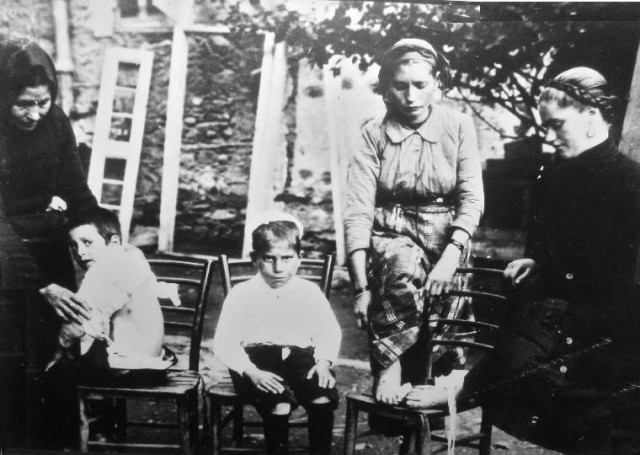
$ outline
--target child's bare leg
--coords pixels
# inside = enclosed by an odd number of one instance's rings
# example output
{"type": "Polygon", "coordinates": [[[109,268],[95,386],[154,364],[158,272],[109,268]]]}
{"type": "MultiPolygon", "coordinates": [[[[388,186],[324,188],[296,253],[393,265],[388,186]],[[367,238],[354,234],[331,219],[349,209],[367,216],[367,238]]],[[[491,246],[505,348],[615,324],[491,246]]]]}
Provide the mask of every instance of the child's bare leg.
{"type": "Polygon", "coordinates": [[[388,367],[381,370],[374,382],[374,394],[377,401],[388,404],[397,404],[402,397],[399,396],[401,391],[401,379],[402,369],[400,359],[398,359],[388,367]]]}

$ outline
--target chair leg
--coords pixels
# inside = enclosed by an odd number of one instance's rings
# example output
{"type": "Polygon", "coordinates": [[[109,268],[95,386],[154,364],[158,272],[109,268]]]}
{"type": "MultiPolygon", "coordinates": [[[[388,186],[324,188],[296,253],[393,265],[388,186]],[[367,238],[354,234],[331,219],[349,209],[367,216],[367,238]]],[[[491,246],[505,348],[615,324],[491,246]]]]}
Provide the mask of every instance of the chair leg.
{"type": "Polygon", "coordinates": [[[357,433],[359,411],[356,403],[347,398],[347,403],[345,427],[344,450],[345,455],[355,455],[355,448],[357,433]]]}
{"type": "Polygon", "coordinates": [[[79,432],[80,452],[88,452],[89,426],[89,422],[88,418],[86,414],[86,402],[84,397],[79,397],[79,417],[80,421],[79,432]]]}
{"type": "Polygon", "coordinates": [[[233,440],[236,447],[243,447],[244,426],[243,404],[233,404],[233,440]]]}
{"type": "Polygon", "coordinates": [[[177,399],[178,417],[180,444],[182,452],[186,454],[190,454],[192,449],[191,444],[189,414],[189,398],[183,396],[177,399]]]}
{"type": "Polygon", "coordinates": [[[114,407],[114,412],[116,435],[117,439],[120,443],[126,439],[127,429],[127,404],[126,399],[122,398],[118,398],[113,401],[114,407]]]}
{"type": "Polygon", "coordinates": [[[421,425],[417,433],[417,452],[421,455],[432,455],[431,442],[430,425],[428,417],[424,416],[421,416],[421,425]]]}
{"type": "Polygon", "coordinates": [[[479,455],[490,455],[491,451],[492,431],[492,422],[490,417],[483,408],[482,415],[481,426],[480,430],[482,434],[482,437],[479,442],[479,455]]]}
{"type": "Polygon", "coordinates": [[[188,396],[188,417],[189,421],[190,441],[193,446],[197,446],[199,442],[199,435],[198,428],[199,424],[198,413],[198,391],[196,390],[188,396]]]}
{"type": "Polygon", "coordinates": [[[402,437],[402,441],[399,450],[399,454],[402,455],[416,454],[417,440],[418,438],[416,429],[412,428],[405,431],[402,437]]]}
{"type": "Polygon", "coordinates": [[[209,402],[209,410],[210,420],[209,431],[211,439],[209,441],[212,448],[212,455],[220,455],[222,448],[221,426],[222,414],[222,407],[216,398],[210,395],[209,402]]]}

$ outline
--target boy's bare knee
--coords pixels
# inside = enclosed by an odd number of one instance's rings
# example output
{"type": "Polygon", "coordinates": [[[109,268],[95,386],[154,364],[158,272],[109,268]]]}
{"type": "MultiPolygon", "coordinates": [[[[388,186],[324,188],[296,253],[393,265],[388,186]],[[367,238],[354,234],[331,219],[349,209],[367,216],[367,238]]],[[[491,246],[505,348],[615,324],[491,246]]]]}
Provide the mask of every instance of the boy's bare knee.
{"type": "Polygon", "coordinates": [[[323,396],[321,396],[311,401],[311,403],[316,404],[326,404],[330,402],[330,401],[329,397],[323,396]]]}
{"type": "Polygon", "coordinates": [[[271,412],[272,415],[286,415],[290,414],[291,410],[291,406],[289,402],[285,402],[281,403],[277,403],[274,407],[271,412]]]}

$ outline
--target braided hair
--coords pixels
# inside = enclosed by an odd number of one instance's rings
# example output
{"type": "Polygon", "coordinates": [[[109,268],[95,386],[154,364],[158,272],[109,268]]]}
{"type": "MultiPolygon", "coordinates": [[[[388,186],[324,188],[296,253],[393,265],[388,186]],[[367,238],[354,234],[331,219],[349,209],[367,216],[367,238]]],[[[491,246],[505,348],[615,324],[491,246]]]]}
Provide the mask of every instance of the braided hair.
{"type": "Polygon", "coordinates": [[[576,67],[565,71],[543,85],[543,89],[539,98],[539,102],[555,101],[561,108],[572,106],[582,112],[589,107],[594,107],[598,109],[607,123],[614,123],[617,115],[617,97],[610,94],[607,81],[599,72],[587,67],[576,67]]]}

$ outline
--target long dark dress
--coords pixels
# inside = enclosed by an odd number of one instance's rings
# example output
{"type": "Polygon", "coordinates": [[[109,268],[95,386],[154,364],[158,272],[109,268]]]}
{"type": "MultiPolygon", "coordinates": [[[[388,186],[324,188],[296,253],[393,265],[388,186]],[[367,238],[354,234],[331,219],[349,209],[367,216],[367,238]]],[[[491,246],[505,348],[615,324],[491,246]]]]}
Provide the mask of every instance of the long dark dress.
{"type": "Polygon", "coordinates": [[[640,164],[619,152],[612,141],[607,141],[541,174],[535,188],[533,217],[526,254],[539,264],[539,276],[519,292],[514,313],[504,331],[497,348],[469,372],[463,389],[480,401],[499,427],[516,436],[553,449],[567,452],[603,454],[610,453],[612,395],[620,380],[615,367],[617,345],[611,342],[625,317],[623,302],[612,296],[633,281],[636,264],[640,226],[640,164]]]}
{"type": "Polygon", "coordinates": [[[13,446],[39,446],[46,426],[42,421],[41,396],[41,374],[45,364],[51,357],[59,320],[51,308],[36,291],[51,282],[73,289],[75,285],[74,271],[68,249],[64,214],[45,211],[54,195],[66,200],[69,212],[98,204],[88,187],[77,151],[75,137],[67,116],[54,104],[33,131],[22,131],[9,121],[12,104],[25,88],[24,84],[35,72],[48,82],[53,105],[57,95],[56,72],[50,57],[34,43],[12,40],[0,43],[0,236],[1,307],[0,312],[0,355],[2,378],[0,394],[0,412],[3,416],[3,434],[6,444],[13,446]]]}

